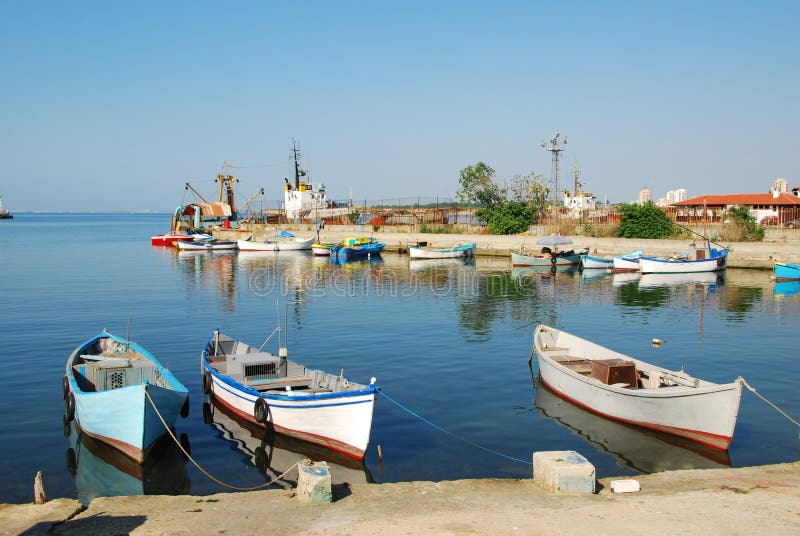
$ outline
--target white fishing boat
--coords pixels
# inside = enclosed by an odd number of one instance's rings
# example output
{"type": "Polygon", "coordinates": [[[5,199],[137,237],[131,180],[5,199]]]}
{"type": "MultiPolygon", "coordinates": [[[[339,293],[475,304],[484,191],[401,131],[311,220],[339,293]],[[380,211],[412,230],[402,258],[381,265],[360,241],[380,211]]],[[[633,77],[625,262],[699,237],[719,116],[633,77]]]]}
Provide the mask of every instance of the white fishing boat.
{"type": "Polygon", "coordinates": [[[732,439],[738,414],[742,385],[739,380],[725,384],[717,384],[695,378],[686,373],[667,370],[627,356],[551,327],[539,325],[534,333],[534,349],[538,357],[540,380],[558,395],[592,412],[615,420],[685,438],[721,450],[727,450],[732,439]]]}
{"type": "Polygon", "coordinates": [[[195,240],[190,241],[180,240],[175,243],[178,250],[185,251],[205,251],[228,250],[233,250],[237,248],[237,243],[232,241],[202,240],[195,240]]]}
{"type": "Polygon", "coordinates": [[[363,459],[369,441],[375,397],[377,392],[374,377],[368,385],[348,381],[343,376],[310,369],[303,365],[287,359],[287,349],[282,345],[277,356],[231,338],[215,330],[201,354],[204,393],[213,394],[215,401],[238,416],[282,434],[323,446],[357,460],[363,459]]]}
{"type": "Polygon", "coordinates": [[[474,242],[469,244],[463,244],[442,248],[438,248],[427,246],[409,246],[409,254],[412,259],[439,259],[454,258],[471,257],[475,255],[476,245],[474,242]]]}
{"type": "Polygon", "coordinates": [[[624,255],[614,256],[612,259],[612,268],[615,273],[632,272],[636,272],[640,271],[640,267],[639,260],[643,254],[642,250],[637,250],[624,255]]]}
{"type": "Polygon", "coordinates": [[[279,239],[271,238],[265,241],[243,240],[236,241],[237,246],[240,251],[270,251],[274,252],[281,251],[289,251],[310,250],[315,238],[300,238],[292,236],[291,238],[283,238],[279,239]]]}
{"type": "Polygon", "coordinates": [[[639,260],[641,272],[644,274],[653,273],[657,274],[676,273],[691,273],[712,272],[725,269],[727,257],[729,251],[727,248],[719,249],[712,248],[708,240],[705,248],[698,248],[693,259],[688,256],[680,256],[673,258],[665,258],[643,257],[639,260]]]}

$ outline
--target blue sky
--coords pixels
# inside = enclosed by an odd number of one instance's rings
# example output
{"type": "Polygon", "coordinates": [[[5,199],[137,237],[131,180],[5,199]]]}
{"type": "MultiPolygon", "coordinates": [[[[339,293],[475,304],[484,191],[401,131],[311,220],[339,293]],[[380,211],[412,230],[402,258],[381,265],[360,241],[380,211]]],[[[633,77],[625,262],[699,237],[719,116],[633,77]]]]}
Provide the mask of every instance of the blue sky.
{"type": "Polygon", "coordinates": [[[283,178],[290,175],[289,146],[297,139],[314,180],[325,182],[332,197],[364,199],[454,195],[459,169],[482,160],[495,168],[499,180],[534,171],[550,176],[550,156],[539,144],[559,131],[570,139],[562,161],[561,184],[577,160],[586,189],[613,202],[632,200],[644,185],[657,197],[681,186],[693,194],[765,192],[777,176],[799,185],[800,123],[800,2],[507,1],[257,2],[56,2],[0,1],[0,193],[11,210],[172,210],[182,199],[185,180],[211,195],[213,178],[226,161],[238,166],[239,195],[247,196],[263,185],[267,199],[281,199],[283,178]]]}

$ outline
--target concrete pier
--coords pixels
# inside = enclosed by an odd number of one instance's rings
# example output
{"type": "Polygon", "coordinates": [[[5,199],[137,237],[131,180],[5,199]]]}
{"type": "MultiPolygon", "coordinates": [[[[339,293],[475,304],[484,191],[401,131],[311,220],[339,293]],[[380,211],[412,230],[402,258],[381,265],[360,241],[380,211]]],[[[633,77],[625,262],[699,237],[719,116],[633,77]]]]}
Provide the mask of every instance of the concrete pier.
{"type": "MultiPolygon", "coordinates": [[[[320,239],[324,242],[338,242],[347,236],[361,235],[372,236],[387,244],[386,252],[406,251],[409,245],[422,241],[433,247],[449,247],[456,243],[477,243],[477,255],[509,258],[512,251],[526,250],[537,253],[542,248],[535,243],[545,235],[514,235],[504,236],[473,234],[441,234],[419,233],[410,228],[400,231],[374,231],[367,226],[328,226],[321,232],[320,239]]],[[[775,261],[787,262],[800,262],[800,229],[787,229],[771,233],[764,242],[746,242],[722,243],[731,248],[727,265],[732,268],[747,268],[772,269],[775,261]]],[[[640,249],[650,256],[669,256],[689,251],[694,239],[666,240],[643,239],[605,238],[582,236],[568,236],[574,243],[567,248],[581,249],[587,246],[593,256],[617,255],[640,249]]],[[[212,230],[214,235],[224,240],[241,239],[251,235],[261,238],[270,233],[274,234],[274,229],[268,230],[263,227],[250,225],[238,230],[212,230]]],[[[302,237],[316,236],[312,225],[291,225],[282,227],[302,237]]],[[[695,245],[703,241],[698,237],[695,245]]]]}
{"type": "Polygon", "coordinates": [[[512,534],[516,535],[655,534],[767,534],[771,535],[800,533],[800,462],[789,464],[732,469],[678,471],[639,476],[641,492],[629,494],[613,494],[608,486],[618,476],[599,480],[596,494],[572,496],[548,494],[529,479],[491,479],[385,484],[342,484],[333,488],[333,503],[321,505],[303,505],[292,497],[294,490],[277,490],[197,496],[144,496],[95,499],[86,510],[74,499],[58,499],[42,505],[0,505],[0,534],[42,534],[65,535],[106,534],[156,535],[171,534],[301,534],[329,535],[350,534],[512,534]]]}

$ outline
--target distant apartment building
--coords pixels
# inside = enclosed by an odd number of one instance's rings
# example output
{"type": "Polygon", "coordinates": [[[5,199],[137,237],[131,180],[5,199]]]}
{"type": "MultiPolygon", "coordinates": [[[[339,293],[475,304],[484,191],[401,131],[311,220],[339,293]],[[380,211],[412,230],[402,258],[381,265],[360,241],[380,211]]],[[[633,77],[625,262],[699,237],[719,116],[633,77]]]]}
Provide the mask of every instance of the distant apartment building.
{"type": "Polygon", "coordinates": [[[669,204],[673,204],[682,201],[686,200],[687,196],[687,190],[682,188],[678,188],[680,189],[668,191],[666,195],[666,199],[669,204]]]}
{"type": "Polygon", "coordinates": [[[651,199],[651,194],[650,190],[646,187],[644,187],[639,193],[639,198],[638,200],[639,204],[644,204],[650,201],[651,199]]]}
{"type": "Polygon", "coordinates": [[[771,191],[776,191],[780,193],[789,193],[789,184],[787,180],[783,178],[778,178],[773,181],[771,191]]]}

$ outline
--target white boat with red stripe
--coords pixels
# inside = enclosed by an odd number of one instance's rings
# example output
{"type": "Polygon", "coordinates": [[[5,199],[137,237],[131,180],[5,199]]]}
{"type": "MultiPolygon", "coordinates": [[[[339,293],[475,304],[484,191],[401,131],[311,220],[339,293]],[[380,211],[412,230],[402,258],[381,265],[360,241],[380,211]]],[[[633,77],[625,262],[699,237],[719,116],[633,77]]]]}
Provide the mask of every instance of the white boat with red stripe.
{"type": "Polygon", "coordinates": [[[742,385],[741,379],[726,384],[717,384],[695,378],[685,373],[664,369],[624,355],[551,327],[539,325],[534,334],[534,349],[538,357],[540,380],[556,394],[581,407],[604,417],[686,438],[719,450],[727,450],[732,440],[739,408],[742,385]]]}
{"type": "Polygon", "coordinates": [[[349,381],[342,376],[311,369],[288,359],[286,347],[281,346],[278,356],[246,344],[215,331],[201,354],[204,392],[213,396],[215,403],[221,405],[236,415],[282,434],[322,446],[357,460],[362,460],[369,442],[376,389],[374,377],[367,386],[349,381]]]}

